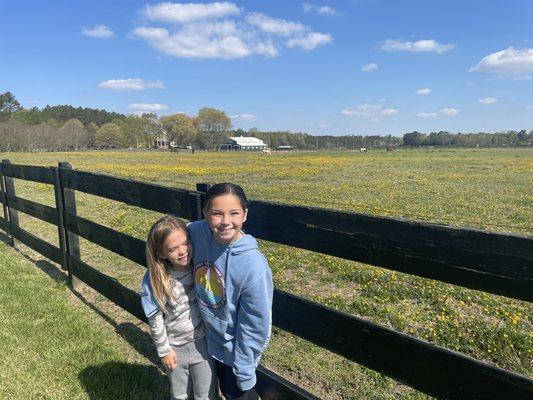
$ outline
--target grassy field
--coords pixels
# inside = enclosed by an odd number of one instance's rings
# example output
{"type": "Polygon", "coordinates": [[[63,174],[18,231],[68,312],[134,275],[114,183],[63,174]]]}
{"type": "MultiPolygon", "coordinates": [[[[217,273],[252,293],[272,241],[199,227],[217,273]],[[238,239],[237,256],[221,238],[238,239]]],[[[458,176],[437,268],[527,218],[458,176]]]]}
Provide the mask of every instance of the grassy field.
{"type": "Polygon", "coordinates": [[[37,267],[0,242],[0,337],[0,399],[99,399],[103,400],[128,399],[168,399],[168,384],[163,374],[146,360],[134,354],[106,326],[94,326],[90,312],[73,299],[69,299],[61,274],[55,275],[56,281],[45,275],[37,267]]]}
{"type": "MultiPolygon", "coordinates": [[[[219,153],[173,154],[157,152],[87,152],[83,153],[3,154],[14,163],[53,166],[59,161],[70,161],[77,169],[101,172],[176,187],[193,189],[196,182],[232,181],[242,185],[250,198],[360,212],[527,235],[533,235],[533,150],[459,150],[373,151],[363,154],[352,152],[308,152],[276,154],[271,157],[250,153],[219,153]]],[[[269,260],[277,287],[512,370],[533,376],[533,307],[526,303],[328,256],[265,242],[260,245],[269,260]]],[[[325,399],[367,399],[427,398],[422,394],[281,331],[275,330],[271,344],[263,360],[266,365],[325,399]]],[[[150,225],[160,214],[79,193],[77,210],[83,216],[144,239],[150,225]]],[[[137,289],[144,269],[123,258],[82,240],[82,258],[128,286],[137,289]]],[[[49,185],[29,183],[16,180],[17,195],[47,204],[54,205],[53,193],[49,185]]],[[[21,226],[57,244],[57,228],[21,215],[21,226]]],[[[93,306],[123,323],[135,323],[119,313],[100,296],[89,291],[84,295],[93,306]]],[[[145,334],[129,342],[134,348],[147,347],[145,334]]]]}

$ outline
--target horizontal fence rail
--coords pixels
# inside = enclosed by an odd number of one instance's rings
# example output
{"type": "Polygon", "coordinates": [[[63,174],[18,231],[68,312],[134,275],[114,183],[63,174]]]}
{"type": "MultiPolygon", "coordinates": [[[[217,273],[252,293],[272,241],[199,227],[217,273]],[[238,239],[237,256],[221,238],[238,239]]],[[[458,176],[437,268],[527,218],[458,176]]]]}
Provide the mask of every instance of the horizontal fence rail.
{"type": "Polygon", "coordinates": [[[354,213],[342,212],[311,207],[290,206],[260,201],[250,201],[246,231],[258,238],[386,268],[471,288],[533,302],[533,239],[524,237],[467,229],[463,229],[418,222],[410,222],[392,218],[386,218],[354,213]]]}
{"type": "Polygon", "coordinates": [[[22,212],[31,216],[37,218],[54,225],[58,225],[58,220],[57,209],[53,207],[47,206],[42,204],[18,197],[8,197],[9,207],[22,212]]]}
{"type": "MultiPolygon", "coordinates": [[[[334,256],[528,301],[533,301],[533,238],[449,227],[432,224],[310,207],[292,206],[260,201],[250,201],[246,231],[258,238],[334,256]]],[[[139,294],[81,260],[76,237],[81,237],[146,267],[144,241],[76,215],[74,191],[79,191],[162,213],[171,213],[190,220],[201,219],[201,206],[208,184],[198,184],[199,191],[176,189],[100,174],[72,170],[69,164],[54,168],[14,165],[4,160],[1,165],[2,175],[0,198],[4,209],[4,218],[0,218],[0,226],[8,235],[65,267],[71,276],[78,278],[139,319],[146,322],[140,303],[139,294]],[[13,178],[55,185],[56,208],[16,197],[13,178]],[[50,244],[19,227],[17,210],[58,226],[60,248],[50,244]]],[[[275,326],[436,397],[466,399],[533,398],[533,381],[527,377],[487,364],[464,355],[285,292],[275,289],[273,307],[273,322],[275,326]]],[[[265,368],[259,367],[257,388],[265,398],[286,399],[317,399],[316,397],[265,368]]]]}
{"type": "Polygon", "coordinates": [[[104,226],[78,216],[66,212],[64,215],[66,227],[71,232],[128,259],[146,267],[146,263],[145,248],[146,242],[126,234],[104,226]]]}
{"type": "Polygon", "coordinates": [[[55,175],[54,168],[47,167],[33,166],[10,164],[8,164],[3,166],[3,175],[8,177],[15,178],[23,180],[27,180],[35,182],[44,183],[53,185],[55,182],[55,175]]]}
{"type": "Polygon", "coordinates": [[[27,231],[16,226],[11,226],[11,233],[15,239],[19,240],[22,243],[43,255],[53,261],[57,263],[61,263],[62,255],[60,249],[44,240],[39,238],[27,231]]]}
{"type": "Polygon", "coordinates": [[[177,216],[191,220],[195,220],[199,218],[199,203],[200,193],[181,189],[175,189],[132,180],[113,177],[108,175],[61,169],[61,184],[65,187],[98,196],[122,202],[127,204],[162,213],[171,213],[177,216]]]}
{"type": "Polygon", "coordinates": [[[423,392],[441,398],[468,399],[530,399],[533,389],[533,382],[526,377],[482,362],[472,358],[365,320],[279,290],[275,290],[273,305],[273,321],[276,326],[365,366],[380,372],[423,392]]]}

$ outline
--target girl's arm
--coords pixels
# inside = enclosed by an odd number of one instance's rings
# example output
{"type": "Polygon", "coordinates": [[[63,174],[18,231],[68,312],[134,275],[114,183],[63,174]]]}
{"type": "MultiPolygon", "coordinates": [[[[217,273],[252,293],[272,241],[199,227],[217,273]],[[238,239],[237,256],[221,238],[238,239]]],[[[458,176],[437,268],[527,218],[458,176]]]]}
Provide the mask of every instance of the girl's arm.
{"type": "Polygon", "coordinates": [[[158,354],[162,359],[163,364],[166,368],[171,370],[175,368],[177,364],[177,361],[175,353],[170,346],[167,335],[162,312],[153,295],[148,272],[145,272],[141,286],[141,305],[148,319],[151,335],[156,346],[158,354]]]}
{"type": "Polygon", "coordinates": [[[251,389],[256,384],[256,379],[255,370],[257,366],[261,355],[267,346],[271,330],[272,283],[271,273],[268,268],[261,278],[252,283],[242,290],[240,300],[240,307],[238,313],[238,322],[234,352],[234,364],[233,369],[239,388],[244,391],[251,389]]]}
{"type": "Polygon", "coordinates": [[[174,369],[176,366],[176,357],[175,353],[170,346],[166,330],[164,323],[164,319],[160,310],[148,319],[149,323],[150,331],[152,338],[156,347],[157,352],[163,363],[167,369],[174,369]]]}

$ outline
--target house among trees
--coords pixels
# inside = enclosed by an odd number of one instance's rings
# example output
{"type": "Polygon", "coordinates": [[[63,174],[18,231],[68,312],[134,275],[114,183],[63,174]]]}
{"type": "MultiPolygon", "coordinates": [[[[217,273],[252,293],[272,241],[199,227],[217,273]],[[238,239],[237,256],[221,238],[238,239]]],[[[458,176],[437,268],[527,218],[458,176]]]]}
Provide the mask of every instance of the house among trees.
{"type": "Polygon", "coordinates": [[[151,148],[162,149],[168,149],[170,145],[170,147],[175,147],[178,145],[173,141],[169,141],[167,132],[162,129],[155,131],[147,134],[150,136],[150,142],[151,148]]]}
{"type": "Polygon", "coordinates": [[[260,139],[253,137],[246,137],[241,136],[237,137],[228,137],[225,143],[220,145],[219,150],[243,150],[260,151],[268,148],[268,146],[260,139]]]}

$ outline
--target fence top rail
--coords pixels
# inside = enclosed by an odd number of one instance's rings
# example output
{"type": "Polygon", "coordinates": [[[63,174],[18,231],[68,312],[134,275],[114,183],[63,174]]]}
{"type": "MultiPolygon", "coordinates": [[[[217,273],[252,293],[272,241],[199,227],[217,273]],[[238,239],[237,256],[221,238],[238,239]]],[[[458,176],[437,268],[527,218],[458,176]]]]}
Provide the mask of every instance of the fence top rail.
{"type": "Polygon", "coordinates": [[[458,228],[428,223],[406,221],[399,219],[309,207],[284,205],[262,201],[250,201],[245,231],[258,238],[355,261],[361,262],[459,285],[526,300],[533,301],[533,238],[472,229],[458,228]]]}
{"type": "Polygon", "coordinates": [[[53,185],[55,181],[55,176],[54,167],[48,167],[13,164],[2,162],[1,166],[3,174],[8,177],[24,180],[27,180],[35,182],[49,184],[53,185]]]}
{"type": "Polygon", "coordinates": [[[60,168],[61,183],[64,187],[90,194],[122,202],[127,204],[162,213],[171,213],[184,218],[191,220],[197,219],[198,210],[193,207],[194,203],[198,201],[202,193],[192,190],[172,188],[104,174],[87,172],[60,168]]]}

